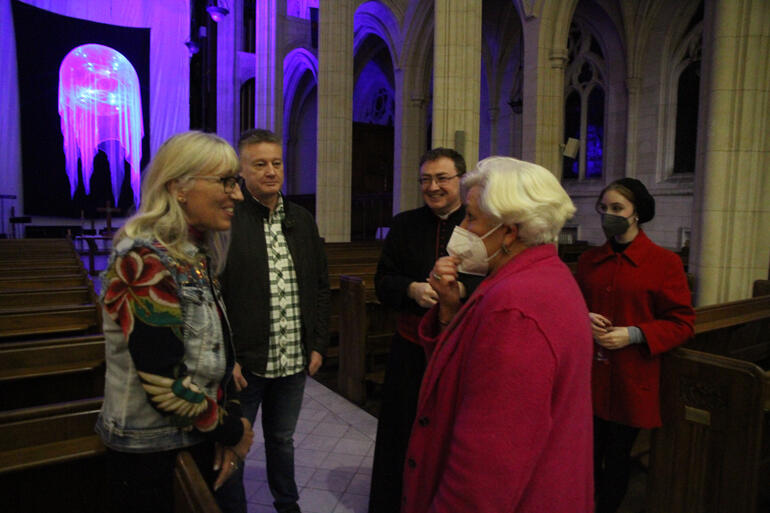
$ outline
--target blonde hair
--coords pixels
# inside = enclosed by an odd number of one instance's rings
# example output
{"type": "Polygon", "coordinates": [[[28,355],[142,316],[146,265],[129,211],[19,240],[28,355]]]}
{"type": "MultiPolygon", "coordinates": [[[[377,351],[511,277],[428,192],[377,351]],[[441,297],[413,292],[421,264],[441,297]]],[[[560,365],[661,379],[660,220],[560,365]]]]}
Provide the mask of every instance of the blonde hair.
{"type": "Polygon", "coordinates": [[[464,176],[461,183],[463,199],[469,189],[476,186],[481,188],[479,208],[499,222],[508,225],[518,225],[519,239],[528,246],[557,242],[560,231],[566,221],[573,216],[576,210],[570,198],[554,175],[542,166],[508,157],[494,156],[480,161],[475,169],[464,176]]]}
{"type": "MultiPolygon", "coordinates": [[[[191,258],[183,252],[184,243],[190,242],[188,225],[183,211],[176,196],[177,192],[190,187],[194,176],[204,173],[223,175],[236,173],[239,169],[239,162],[234,150],[229,143],[217,135],[198,131],[189,131],[174,135],[161,145],[144,173],[142,188],[142,200],[138,212],[129,219],[114,238],[115,246],[123,237],[153,239],[160,242],[172,257],[183,262],[192,263],[191,258]]],[[[209,254],[214,272],[218,274],[225,265],[228,238],[209,231],[206,235],[209,254]]]]}

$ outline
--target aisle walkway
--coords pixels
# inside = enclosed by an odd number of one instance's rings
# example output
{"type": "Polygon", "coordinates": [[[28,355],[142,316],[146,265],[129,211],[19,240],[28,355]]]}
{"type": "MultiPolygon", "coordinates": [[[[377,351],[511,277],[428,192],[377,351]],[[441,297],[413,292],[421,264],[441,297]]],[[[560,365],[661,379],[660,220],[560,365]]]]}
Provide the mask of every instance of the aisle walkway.
{"type": "MultiPolygon", "coordinates": [[[[366,513],[368,506],[368,498],[377,421],[373,416],[312,379],[308,379],[295,437],[295,468],[297,484],[300,490],[300,503],[303,513],[366,513]]],[[[246,461],[245,480],[250,513],[273,513],[272,498],[266,480],[264,446],[259,414],[255,426],[255,440],[246,461]]]]}

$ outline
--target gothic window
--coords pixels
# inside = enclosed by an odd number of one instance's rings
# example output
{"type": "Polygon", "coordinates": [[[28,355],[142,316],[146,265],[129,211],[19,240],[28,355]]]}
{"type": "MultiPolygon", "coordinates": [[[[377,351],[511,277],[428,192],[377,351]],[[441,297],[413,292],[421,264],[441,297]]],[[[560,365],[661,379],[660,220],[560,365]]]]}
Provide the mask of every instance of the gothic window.
{"type": "Polygon", "coordinates": [[[665,100],[661,105],[662,112],[661,119],[664,128],[659,159],[659,175],[661,179],[691,179],[695,170],[697,138],[702,44],[703,40],[703,5],[702,2],[690,19],[686,29],[673,47],[669,58],[667,70],[662,79],[665,100]]]}
{"type": "Polygon", "coordinates": [[[242,132],[255,127],[255,78],[250,78],[243,83],[240,89],[240,131],[242,132]]]}
{"type": "Polygon", "coordinates": [[[579,150],[575,158],[563,157],[563,178],[570,180],[600,179],[603,174],[605,139],[606,67],[600,44],[585,25],[576,21],[571,25],[568,43],[568,61],[565,78],[564,125],[564,139],[573,138],[580,141],[579,150]]]}
{"type": "Polygon", "coordinates": [[[701,33],[697,32],[688,38],[687,53],[677,69],[682,71],[677,80],[675,143],[674,148],[674,162],[672,174],[695,173],[695,164],[698,118],[702,37],[701,33]]]}

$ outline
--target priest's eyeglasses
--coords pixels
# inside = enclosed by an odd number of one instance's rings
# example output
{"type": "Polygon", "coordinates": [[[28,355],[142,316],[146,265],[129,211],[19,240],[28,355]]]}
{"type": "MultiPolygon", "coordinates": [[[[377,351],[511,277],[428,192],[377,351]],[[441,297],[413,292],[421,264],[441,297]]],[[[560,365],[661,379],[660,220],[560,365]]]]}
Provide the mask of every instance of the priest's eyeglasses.
{"type": "Polygon", "coordinates": [[[453,175],[449,176],[445,175],[438,175],[434,176],[428,175],[423,175],[418,180],[422,187],[429,187],[434,181],[440,186],[446,185],[451,180],[458,177],[460,175],[453,175]]]}

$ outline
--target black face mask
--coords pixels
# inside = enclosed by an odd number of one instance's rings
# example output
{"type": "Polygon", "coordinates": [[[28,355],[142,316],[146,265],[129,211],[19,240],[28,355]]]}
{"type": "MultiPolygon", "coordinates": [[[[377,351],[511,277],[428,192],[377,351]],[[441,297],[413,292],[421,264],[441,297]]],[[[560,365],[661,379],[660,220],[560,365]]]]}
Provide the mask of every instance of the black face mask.
{"type": "Polygon", "coordinates": [[[629,229],[630,225],[628,218],[611,214],[602,214],[602,228],[605,234],[608,239],[623,234],[629,229]]]}

